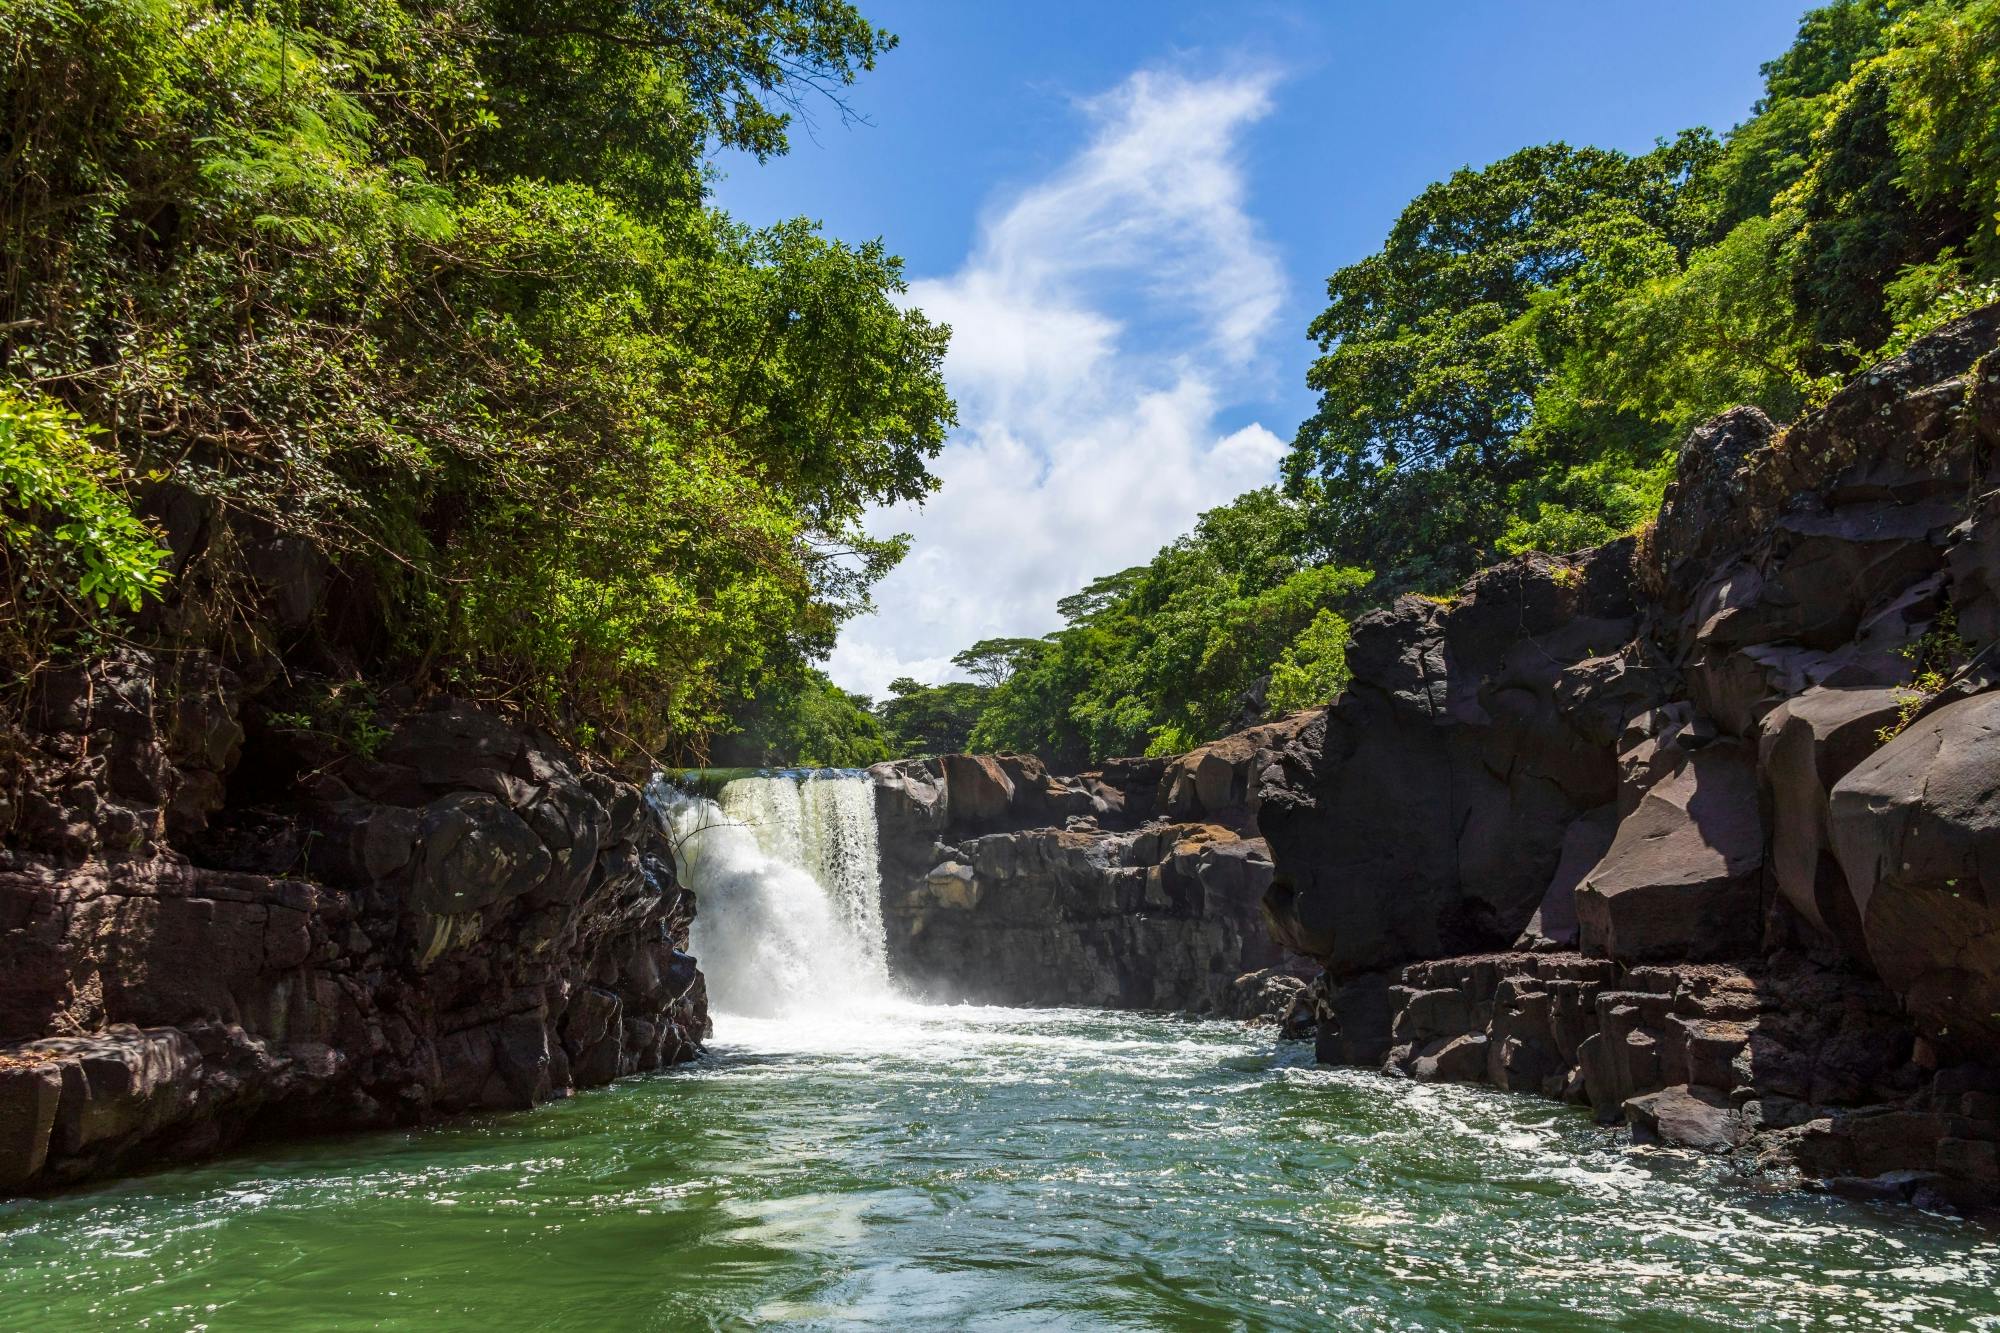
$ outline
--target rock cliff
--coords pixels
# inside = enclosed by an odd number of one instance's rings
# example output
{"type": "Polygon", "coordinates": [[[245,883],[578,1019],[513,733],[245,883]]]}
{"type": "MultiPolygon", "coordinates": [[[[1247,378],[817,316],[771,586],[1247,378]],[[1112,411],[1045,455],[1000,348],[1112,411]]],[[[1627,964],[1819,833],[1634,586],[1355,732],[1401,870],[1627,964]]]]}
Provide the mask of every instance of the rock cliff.
{"type": "Polygon", "coordinates": [[[676,883],[670,845],[637,787],[591,771],[551,742],[456,701],[381,712],[365,745],[338,740],[279,710],[209,652],[121,653],[94,664],[43,673],[0,813],[8,841],[0,857],[0,1192],[33,1189],[204,1154],[250,1135],[392,1125],[473,1108],[518,1108],[693,1055],[708,1026],[703,978],[685,949],[694,900],[676,883]]]}
{"type": "Polygon", "coordinates": [[[1688,438],[1656,525],[1637,538],[1566,557],[1526,556],[1482,572],[1449,602],[1408,598],[1355,624],[1347,692],[1304,722],[1257,773],[1258,822],[1276,864],[1266,901],[1277,937],[1324,968],[1314,987],[1322,1058],[1573,1097],[1646,1136],[1785,1161],[1852,1187],[1965,1199],[1992,1191],[2000,1126],[2000,697],[1993,653],[2000,624],[2000,307],[1953,324],[1849,385],[1822,409],[1783,431],[1752,409],[1727,413],[1688,438]]]}
{"type": "Polygon", "coordinates": [[[1282,967],[1285,958],[1263,921],[1260,904],[1273,874],[1265,842],[1253,835],[1255,763],[1289,732],[1282,724],[1228,738],[1175,760],[1122,760],[1074,777],[1055,777],[1029,755],[956,755],[880,766],[875,770],[883,863],[883,906],[891,973],[905,986],[929,998],[1001,1004],[1102,1006],[1213,1013],[1272,1002],[1260,992],[1239,1000],[1233,986],[1246,973],[1282,967]]]}

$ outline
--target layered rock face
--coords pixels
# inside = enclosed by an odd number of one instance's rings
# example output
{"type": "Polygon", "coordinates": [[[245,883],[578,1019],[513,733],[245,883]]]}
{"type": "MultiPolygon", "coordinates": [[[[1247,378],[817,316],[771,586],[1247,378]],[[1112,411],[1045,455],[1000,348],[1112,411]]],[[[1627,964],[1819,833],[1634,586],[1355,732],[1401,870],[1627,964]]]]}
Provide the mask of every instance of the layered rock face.
{"type": "Polygon", "coordinates": [[[33,1189],[206,1153],[248,1135],[401,1124],[456,1110],[519,1107],[691,1056],[707,1029],[704,982],[686,948],[693,898],[675,883],[670,846],[637,787],[586,771],[551,743],[449,700],[402,717],[367,757],[324,736],[245,714],[241,682],[212,658],[196,651],[160,660],[136,652],[44,677],[4,821],[10,830],[0,861],[0,1190],[33,1189]]]}
{"type": "Polygon", "coordinates": [[[1260,914],[1273,869],[1263,840],[1249,835],[1254,814],[1253,774],[1290,729],[1281,724],[1233,737],[1174,760],[1123,760],[1072,778],[1055,778],[1032,756],[955,756],[879,766],[874,772],[880,818],[884,916],[891,974],[903,985],[929,998],[1001,1004],[1072,1005],[1221,1012],[1289,1000],[1284,984],[1233,992],[1239,976],[1285,963],[1260,914]]]}
{"type": "Polygon", "coordinates": [[[1258,775],[1259,825],[1275,855],[1269,907],[1278,936],[1325,967],[1315,986],[1323,1057],[1575,1097],[1647,1134],[1710,1146],[1776,1146],[1819,1175],[1895,1172],[1959,1193],[1990,1184],[2000,1047],[2000,698],[1992,664],[2000,618],[2000,307],[1964,319],[1854,382],[1819,412],[1781,432],[1754,409],[1730,412],[1690,436],[1656,527],[1638,538],[1560,559],[1531,555],[1482,572],[1449,604],[1410,598],[1355,625],[1350,689],[1274,754],[1258,775]]]}
{"type": "Polygon", "coordinates": [[[1508,952],[1446,959],[1408,966],[1387,995],[1391,1026],[1385,1067],[1424,1081],[1470,1081],[1589,1104],[1603,1123],[1627,1122],[1636,1141],[1670,1143],[1714,1153],[1743,1152],[1767,1167],[1804,1169],[1846,1191],[1969,1205],[1988,1201],[2000,1182],[2000,1070],[1961,1060],[1940,1071],[1885,984],[1857,969],[1829,967],[1789,952],[1739,963],[1626,964],[1569,952],[1508,952]]]}

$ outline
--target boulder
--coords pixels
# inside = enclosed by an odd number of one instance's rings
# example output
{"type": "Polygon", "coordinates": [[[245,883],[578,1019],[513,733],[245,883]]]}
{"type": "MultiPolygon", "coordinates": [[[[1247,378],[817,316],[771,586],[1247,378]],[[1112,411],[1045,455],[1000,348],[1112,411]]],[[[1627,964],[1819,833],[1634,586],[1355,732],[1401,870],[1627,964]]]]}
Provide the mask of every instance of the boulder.
{"type": "Polygon", "coordinates": [[[1296,1035],[1292,1018],[1309,988],[1306,979],[1279,968],[1273,967],[1242,974],[1230,986],[1221,1011],[1226,1016],[1253,1022],[1278,1024],[1284,1036],[1296,1035]]]}
{"type": "Polygon", "coordinates": [[[1334,978],[1324,971],[1312,983],[1315,1023],[1315,1058],[1322,1064],[1379,1065],[1391,1048],[1393,1013],[1391,997],[1392,972],[1383,970],[1334,978]]]}
{"type": "Polygon", "coordinates": [[[1390,993],[1395,1012],[1390,1034],[1399,1041],[1422,1042],[1462,1035],[1473,1027],[1473,1017],[1465,994],[1457,988],[1414,990],[1407,987],[1395,987],[1390,993]]]}
{"type": "Polygon", "coordinates": [[[1206,820],[1245,825],[1256,817],[1258,776],[1277,751],[1290,742],[1312,714],[1303,711],[1277,721],[1232,734],[1166,761],[1158,781],[1157,809],[1169,818],[1186,820],[1206,820]]]}
{"type": "Polygon", "coordinates": [[[1764,834],[1754,760],[1746,744],[1723,741],[1677,755],[1671,768],[1648,789],[1635,811],[1621,822],[1611,847],[1578,887],[1576,898],[1582,948],[1587,952],[1624,961],[1729,959],[1754,954],[1759,938],[1764,834]]]}
{"type": "MultiPolygon", "coordinates": [[[[0,853],[0,1043],[0,1140],[0,1190],[48,1188],[117,1170],[209,1154],[263,1125],[306,1132],[420,1120],[440,1110],[526,1106],[572,1088],[691,1055],[706,1032],[705,987],[685,948],[694,903],[673,878],[672,848],[634,785],[580,770],[575,758],[534,735],[451,701],[398,722],[379,759],[329,754],[325,737],[268,725],[238,737],[229,675],[193,659],[176,661],[165,707],[148,658],[137,654],[50,690],[48,723],[85,729],[41,732],[28,790],[41,791],[57,766],[77,791],[66,808],[130,809],[109,798],[143,780],[163,797],[203,764],[237,765],[223,806],[200,820],[199,865],[171,843],[143,839],[115,851],[93,830],[88,861],[33,831],[0,853]],[[112,757],[78,769],[77,754],[112,757]]],[[[197,822],[165,820],[169,836],[189,835],[197,822]]]]}
{"type": "Polygon", "coordinates": [[[1759,746],[1759,768],[1772,813],[1771,868],[1780,894],[1800,918],[1826,939],[1837,943],[1856,957],[1866,957],[1856,902],[1835,855],[1829,831],[1829,795],[1834,785],[1881,744],[1877,733],[1895,721],[1905,694],[1893,688],[1841,689],[1816,686],[1779,705],[1765,720],[1759,746]]]}
{"type": "Polygon", "coordinates": [[[1738,1147],[1747,1139],[1750,1131],[1726,1095],[1709,1088],[1679,1085],[1627,1099],[1622,1105],[1635,1142],[1671,1144],[1709,1153],[1723,1153],[1738,1147]]]}
{"type": "Polygon", "coordinates": [[[1627,713],[1654,702],[1666,679],[1637,647],[1616,665],[1605,654],[1634,637],[1630,543],[1618,543],[1569,559],[1527,555],[1481,573],[1449,607],[1413,596],[1357,620],[1349,650],[1351,685],[1328,710],[1310,715],[1264,768],[1257,823],[1273,848],[1277,870],[1269,906],[1278,939],[1338,974],[1389,966],[1413,959],[1503,948],[1521,936],[1555,882],[1569,826],[1616,796],[1617,769],[1610,745],[1627,713]]]}
{"type": "Polygon", "coordinates": [[[888,896],[904,893],[922,881],[929,868],[937,863],[937,847],[945,833],[947,797],[942,762],[934,758],[879,764],[869,770],[874,789],[882,883],[888,896]]]}
{"type": "Polygon", "coordinates": [[[926,883],[932,899],[938,906],[968,911],[977,905],[979,891],[977,878],[973,868],[954,861],[946,861],[933,868],[926,876],[926,883]]]}
{"type": "Polygon", "coordinates": [[[1831,838],[1853,900],[1868,959],[1940,1049],[1989,1058],[2000,1045],[2000,691],[1954,702],[1921,717],[1837,782],[1830,796],[1831,838]]]}
{"type": "Polygon", "coordinates": [[[1456,1037],[1437,1045],[1435,1050],[1417,1057],[1411,1069],[1412,1076],[1419,1082],[1469,1082],[1483,1079],[1487,1071],[1489,1038],[1482,1032],[1456,1037]]]}
{"type": "Polygon", "coordinates": [[[1015,784],[994,755],[944,755],[942,765],[947,794],[947,816],[954,833],[970,833],[996,830],[1007,823],[1015,793],[1015,784]]]}
{"type": "Polygon", "coordinates": [[[0,1191],[16,1190],[40,1173],[47,1158],[63,1082],[61,1066],[48,1056],[13,1056],[0,1059],[0,1191]]]}
{"type": "Polygon", "coordinates": [[[424,810],[416,826],[416,848],[407,900],[411,909],[440,916],[471,911],[530,892],[541,883],[553,865],[550,853],[530,827],[497,798],[480,793],[459,793],[439,799],[424,810]]]}
{"type": "Polygon", "coordinates": [[[1601,861],[1614,839],[1618,823],[1616,806],[1604,805],[1577,818],[1564,833],[1559,863],[1540,904],[1513,947],[1522,949],[1545,950],[1575,949],[1579,933],[1575,894],[1585,875],[1601,861]]]}
{"type": "Polygon", "coordinates": [[[1705,580],[1718,551],[1725,551],[1745,534],[1750,523],[1745,500],[1752,492],[1754,463],[1768,450],[1778,430],[1758,408],[1746,407],[1728,411],[1692,431],[1680,450],[1673,482],[1668,486],[1653,535],[1652,555],[1669,591],[1705,580]]]}

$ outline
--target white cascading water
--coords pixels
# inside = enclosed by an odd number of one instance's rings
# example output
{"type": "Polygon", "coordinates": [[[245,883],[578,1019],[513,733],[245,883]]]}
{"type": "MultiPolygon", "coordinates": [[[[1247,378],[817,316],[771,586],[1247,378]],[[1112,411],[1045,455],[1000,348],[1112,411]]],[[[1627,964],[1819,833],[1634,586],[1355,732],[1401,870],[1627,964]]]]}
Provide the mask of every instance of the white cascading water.
{"type": "Polygon", "coordinates": [[[656,778],[650,795],[671,830],[680,872],[699,903],[692,940],[717,1011],[757,1018],[807,1014],[878,1004],[889,997],[880,898],[879,859],[872,782],[864,775],[827,772],[740,778],[726,783],[715,800],[687,794],[656,778]]]}

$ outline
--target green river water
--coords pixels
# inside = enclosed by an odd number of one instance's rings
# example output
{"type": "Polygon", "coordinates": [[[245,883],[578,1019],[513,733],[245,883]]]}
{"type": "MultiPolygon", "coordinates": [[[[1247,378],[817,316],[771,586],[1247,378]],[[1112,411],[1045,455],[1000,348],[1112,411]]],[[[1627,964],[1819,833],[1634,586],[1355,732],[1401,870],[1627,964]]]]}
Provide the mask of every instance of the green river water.
{"type": "Polygon", "coordinates": [[[0,1206],[0,1329],[435,1330],[750,1328],[2000,1329],[2000,1236],[1963,1221],[1758,1188],[1699,1161],[1630,1149],[1579,1112],[1535,1099],[1313,1067],[1307,1049],[1234,1024],[1091,1012],[919,1007],[892,1003],[812,1022],[720,1018],[708,1057],[530,1113],[482,1117],[435,1129],[292,1143],[69,1195],[0,1206]]]}

